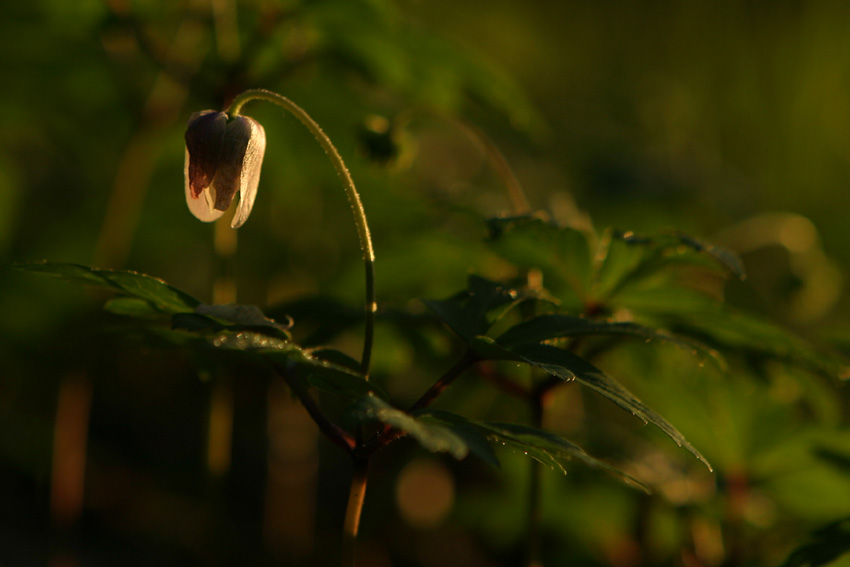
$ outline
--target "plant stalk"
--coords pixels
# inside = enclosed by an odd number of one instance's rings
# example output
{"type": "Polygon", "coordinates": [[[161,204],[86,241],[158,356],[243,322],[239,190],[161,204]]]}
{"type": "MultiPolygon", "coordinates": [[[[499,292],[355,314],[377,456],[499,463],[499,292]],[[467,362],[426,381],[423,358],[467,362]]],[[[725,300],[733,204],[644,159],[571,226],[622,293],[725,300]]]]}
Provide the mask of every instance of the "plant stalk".
{"type": "MultiPolygon", "coordinates": [[[[542,567],[542,545],[541,522],[542,518],[541,505],[541,490],[542,472],[541,465],[536,459],[530,459],[527,526],[528,536],[528,567],[542,567]]],[[[544,388],[537,388],[531,395],[530,400],[532,415],[532,426],[538,429],[542,429],[546,391],[544,388]]]]}
{"type": "Polygon", "coordinates": [[[478,357],[469,349],[458,362],[454,365],[436,382],[413,404],[409,410],[410,413],[426,407],[443,392],[465,371],[476,362],[478,361],[478,357]]]}
{"type": "Polygon", "coordinates": [[[351,454],[356,444],[352,436],[332,422],[324,413],[316,402],[311,396],[306,386],[295,375],[295,364],[290,364],[285,369],[275,364],[274,369],[284,380],[301,402],[307,412],[316,424],[321,432],[333,443],[351,454]]]}
{"type": "Polygon", "coordinates": [[[238,116],[244,104],[252,100],[263,100],[281,107],[299,119],[315,138],[325,151],[342,181],[353,213],[364,261],[365,271],[366,315],[363,351],[361,359],[361,371],[368,380],[374,331],[374,319],[377,306],[375,297],[374,264],[375,257],[369,229],[361,199],[349,172],[341,156],[329,138],[315,121],[299,106],[286,97],[273,92],[261,89],[246,90],[235,97],[227,112],[233,117],[238,116]]]}
{"type": "Polygon", "coordinates": [[[355,456],[349,495],[344,524],[342,564],[343,567],[354,567],[356,563],[356,544],[363,504],[365,499],[369,467],[369,458],[360,458],[355,456]]]}
{"type": "MultiPolygon", "coordinates": [[[[238,116],[243,105],[252,100],[261,100],[275,104],[294,115],[308,129],[325,151],[343,183],[346,194],[353,213],[365,267],[365,325],[363,349],[360,368],[364,378],[368,380],[373,342],[375,313],[376,309],[374,263],[375,257],[369,228],[361,200],[352,178],[341,156],[329,138],[315,121],[299,106],[284,96],[265,90],[248,90],[236,96],[227,112],[233,117],[238,116]]],[[[368,456],[357,455],[353,449],[363,447],[365,436],[365,427],[358,428],[355,440],[327,420],[307,393],[302,391],[299,396],[307,409],[325,434],[334,442],[353,454],[354,467],[344,525],[343,542],[343,566],[354,567],[356,559],[356,542],[362,508],[365,497],[368,478],[369,462],[368,456]]]]}

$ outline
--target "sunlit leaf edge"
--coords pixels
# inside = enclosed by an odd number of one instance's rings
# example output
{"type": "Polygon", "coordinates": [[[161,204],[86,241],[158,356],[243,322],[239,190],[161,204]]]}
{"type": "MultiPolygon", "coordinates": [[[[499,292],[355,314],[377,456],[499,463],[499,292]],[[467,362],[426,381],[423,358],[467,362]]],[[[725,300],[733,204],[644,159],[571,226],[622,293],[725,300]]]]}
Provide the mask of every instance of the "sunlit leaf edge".
{"type": "Polygon", "coordinates": [[[637,337],[646,340],[656,340],[689,350],[695,354],[702,354],[716,362],[721,369],[726,370],[725,362],[719,352],[691,338],[677,335],[630,322],[600,321],[564,314],[545,314],[520,323],[510,328],[495,340],[500,344],[508,348],[529,343],[539,343],[550,339],[594,335],[624,335],[637,337]]]}
{"type": "Polygon", "coordinates": [[[617,381],[587,361],[565,350],[543,344],[523,344],[509,350],[488,337],[478,337],[469,344],[474,353],[482,359],[520,361],[539,368],[552,375],[566,381],[574,380],[593,390],[646,423],[651,423],[660,429],[679,446],[687,450],[703,463],[709,470],[713,470],[709,462],[697,449],[693,447],[677,429],[659,414],[647,406],[617,381]]]}
{"type": "MultiPolygon", "coordinates": [[[[466,427],[474,430],[491,444],[506,446],[536,460],[551,469],[567,473],[562,460],[576,460],[591,468],[603,470],[611,474],[626,484],[639,489],[647,493],[651,492],[647,486],[634,477],[615,467],[588,454],[581,447],[562,437],[548,431],[519,424],[476,421],[453,413],[437,410],[426,409],[415,413],[415,415],[434,418],[450,427],[466,427]]],[[[479,454],[473,451],[479,458],[479,454]]]]}
{"type": "Polygon", "coordinates": [[[97,286],[119,292],[145,300],[166,313],[192,312],[201,302],[197,299],[157,278],[133,271],[121,270],[100,269],[80,264],[52,262],[40,262],[13,264],[12,268],[30,273],[37,273],[69,281],[97,286]]]}

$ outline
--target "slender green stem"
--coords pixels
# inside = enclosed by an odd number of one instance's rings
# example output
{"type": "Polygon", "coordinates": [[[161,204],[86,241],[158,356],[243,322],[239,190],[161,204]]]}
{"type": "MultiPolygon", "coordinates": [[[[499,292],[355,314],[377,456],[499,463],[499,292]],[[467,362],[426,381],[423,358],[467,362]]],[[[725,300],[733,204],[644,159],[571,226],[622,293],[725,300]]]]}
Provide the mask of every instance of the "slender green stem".
{"type": "Polygon", "coordinates": [[[458,362],[454,365],[436,382],[413,404],[409,410],[411,413],[415,411],[426,407],[452,384],[456,378],[479,360],[477,356],[469,349],[458,362]]]}
{"type": "Polygon", "coordinates": [[[305,384],[299,380],[295,373],[295,365],[291,364],[284,368],[274,364],[274,369],[285,381],[301,402],[305,409],[324,435],[332,442],[347,452],[352,452],[355,446],[354,438],[347,432],[335,424],[324,414],[315,400],[311,397],[305,384]]]}
{"type": "Polygon", "coordinates": [[[261,100],[275,104],[283,108],[300,120],[316,139],[325,151],[342,181],[353,212],[365,265],[366,313],[365,332],[361,368],[363,374],[368,380],[374,331],[374,319],[377,306],[375,298],[374,265],[375,257],[369,229],[361,199],[349,172],[341,156],[329,138],[315,121],[299,106],[286,97],[267,90],[258,89],[245,91],[236,96],[227,112],[232,116],[238,116],[243,106],[251,100],[261,100]]]}
{"type": "Polygon", "coordinates": [[[503,181],[515,215],[528,214],[531,208],[524,190],[518,178],[504,155],[498,147],[480,128],[469,122],[457,119],[459,126],[472,140],[478,144],[497,174],[503,181]]]}
{"type": "MultiPolygon", "coordinates": [[[[530,459],[529,479],[527,528],[528,532],[527,538],[528,542],[528,567],[542,567],[542,545],[541,522],[542,518],[541,505],[541,464],[536,460],[530,459]]],[[[532,423],[535,428],[541,429],[543,424],[545,390],[539,389],[532,394],[530,401],[532,414],[532,423]]]]}
{"type": "Polygon", "coordinates": [[[520,215],[529,213],[531,208],[524,190],[518,178],[504,155],[495,143],[479,128],[470,122],[432,109],[420,108],[413,108],[401,112],[396,118],[397,128],[405,128],[412,120],[415,114],[431,115],[448,123],[462,131],[482,152],[496,174],[503,182],[514,213],[520,215]]]}

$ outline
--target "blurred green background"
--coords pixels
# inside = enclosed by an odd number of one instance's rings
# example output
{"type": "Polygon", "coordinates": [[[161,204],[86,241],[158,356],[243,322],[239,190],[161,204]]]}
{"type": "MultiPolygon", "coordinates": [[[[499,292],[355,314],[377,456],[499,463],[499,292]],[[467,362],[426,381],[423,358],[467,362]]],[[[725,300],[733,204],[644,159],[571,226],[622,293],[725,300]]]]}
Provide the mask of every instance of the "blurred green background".
{"type": "MultiPolygon", "coordinates": [[[[182,182],[184,122],[196,110],[221,107],[245,88],[267,88],[288,96],[306,109],[335,141],[360,188],[375,242],[381,308],[423,312],[416,298],[443,297],[462,288],[469,272],[500,278],[506,268],[486,249],[484,219],[513,209],[471,126],[483,131],[508,158],[532,203],[563,224],[648,232],[673,226],[741,253],[751,278],[728,286],[729,301],[784,324],[813,341],[844,348],[850,343],[845,282],[850,256],[846,195],[850,181],[850,5],[840,0],[647,2],[378,0],[83,0],[76,2],[36,0],[0,4],[0,252],[4,264],[48,259],[153,274],[209,303],[220,264],[213,250],[213,227],[196,221],[185,207],[182,182]],[[396,128],[389,155],[379,153],[387,124],[396,128]]],[[[4,270],[0,275],[0,565],[319,565],[333,562],[347,486],[347,464],[312,428],[279,384],[235,367],[221,390],[202,362],[155,342],[101,309],[103,295],[59,282],[4,270]],[[232,449],[217,461],[208,454],[209,418],[218,410],[232,419],[232,449]]],[[[845,428],[846,393],[838,383],[771,368],[768,377],[719,378],[671,353],[628,353],[609,363],[627,375],[648,371],[658,379],[631,384],[718,466],[715,476],[699,470],[666,442],[624,420],[594,435],[594,401],[567,396],[550,425],[604,451],[614,436],[639,445],[630,456],[661,489],[647,498],[586,471],[547,477],[546,541],[550,565],[778,565],[814,528],[850,515],[850,439],[845,428]]],[[[348,205],[326,157],[299,123],[272,106],[251,103],[243,110],[266,127],[268,148],[254,213],[239,233],[232,267],[239,301],[270,309],[311,295],[332,298],[343,315],[360,309],[362,264],[348,205]]],[[[423,456],[406,444],[378,462],[364,517],[363,565],[521,565],[524,461],[506,454],[502,472],[423,456]],[[449,497],[446,510],[427,516],[402,496],[412,491],[449,497]]],[[[426,360],[387,326],[378,326],[374,372],[396,400],[414,399],[447,362],[426,360]]],[[[456,401],[482,413],[491,407],[523,414],[500,397],[460,388],[456,401]]],[[[354,331],[336,337],[337,346],[356,355],[360,339],[354,331]]]]}

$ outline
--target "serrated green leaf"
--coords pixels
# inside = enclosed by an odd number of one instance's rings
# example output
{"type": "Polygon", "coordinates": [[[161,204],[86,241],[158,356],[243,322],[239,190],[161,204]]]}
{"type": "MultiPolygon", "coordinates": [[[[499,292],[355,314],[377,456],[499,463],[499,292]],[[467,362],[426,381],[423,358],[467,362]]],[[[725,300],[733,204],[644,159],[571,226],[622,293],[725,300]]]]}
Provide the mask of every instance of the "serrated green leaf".
{"type": "Polygon", "coordinates": [[[325,348],[321,349],[305,349],[304,353],[309,357],[310,370],[308,374],[308,380],[311,385],[321,390],[352,401],[373,392],[383,399],[387,397],[386,393],[374,384],[366,380],[360,372],[360,364],[344,353],[333,349],[325,348]]]}
{"type": "Polygon", "coordinates": [[[395,408],[376,396],[371,395],[362,397],[352,410],[352,415],[360,421],[377,421],[403,432],[415,439],[426,449],[433,452],[446,452],[459,460],[465,458],[469,451],[469,447],[459,435],[447,427],[426,420],[422,420],[395,408]]]}
{"type": "Polygon", "coordinates": [[[75,282],[89,284],[124,293],[146,301],[166,313],[175,313],[192,312],[200,303],[197,299],[159,279],[132,271],[112,270],[105,270],[77,264],[44,262],[14,265],[16,269],[34,273],[38,273],[75,282]]]}
{"type": "Polygon", "coordinates": [[[542,270],[545,285],[563,300],[574,303],[570,307],[580,307],[588,294],[591,274],[591,254],[588,236],[584,233],[575,229],[559,227],[532,216],[503,219],[493,219],[488,223],[493,247],[499,255],[521,268],[536,268],[542,270]]]}
{"type": "Polygon", "coordinates": [[[615,467],[588,455],[581,447],[553,433],[543,430],[518,424],[494,423],[487,424],[498,439],[514,446],[533,458],[541,459],[537,456],[541,451],[547,458],[566,458],[578,460],[587,466],[604,470],[614,475],[627,484],[639,488],[647,494],[651,492],[648,487],[637,479],[615,467]]]}
{"type": "Polygon", "coordinates": [[[487,317],[488,313],[498,308],[516,302],[519,296],[515,291],[495,282],[473,275],[468,278],[468,290],[455,295],[445,300],[424,300],[425,304],[458,335],[462,338],[467,339],[486,333],[491,324],[487,317]]]}
{"type": "Polygon", "coordinates": [[[241,327],[254,328],[268,327],[280,331],[285,331],[292,327],[292,320],[287,318],[285,325],[267,317],[256,305],[228,304],[212,305],[202,304],[196,307],[195,312],[198,314],[223,320],[241,327]]]}
{"type": "Polygon", "coordinates": [[[353,371],[359,374],[361,366],[359,362],[350,356],[338,350],[324,347],[319,348],[311,348],[306,350],[311,357],[343,367],[353,371]]]}
{"type": "Polygon", "coordinates": [[[373,392],[384,395],[378,388],[366,380],[360,372],[343,365],[315,356],[311,350],[302,348],[291,343],[286,343],[279,348],[255,351],[256,355],[264,358],[278,368],[285,368],[291,365],[298,367],[308,383],[321,390],[353,401],[368,395],[373,392]]]}
{"type": "Polygon", "coordinates": [[[534,365],[545,369],[560,377],[567,376],[592,389],[645,422],[654,424],[672,439],[676,444],[692,453],[712,471],[711,464],[694,448],[676,428],[656,412],[647,406],[618,382],[587,361],[565,350],[542,344],[516,346],[513,351],[534,365]]]}
{"type": "Polygon", "coordinates": [[[285,330],[288,326],[281,325],[272,320],[265,317],[259,309],[253,306],[236,306],[232,305],[212,306],[202,306],[198,307],[195,313],[177,313],[172,316],[172,328],[201,333],[207,332],[222,333],[221,344],[216,346],[225,346],[242,350],[261,348],[269,348],[268,340],[285,342],[290,340],[290,334],[285,330]],[[234,321],[244,321],[244,323],[227,323],[225,317],[229,317],[234,321]]]}
{"type": "MultiPolygon", "coordinates": [[[[518,424],[483,422],[469,419],[453,413],[431,410],[423,410],[416,415],[429,416],[456,428],[462,427],[476,432],[477,437],[487,440],[497,445],[503,445],[530,457],[553,469],[567,474],[562,461],[575,459],[587,466],[602,469],[612,474],[630,485],[635,486],[648,493],[649,489],[641,482],[624,472],[587,454],[581,447],[551,432],[518,424]]],[[[492,459],[496,458],[491,449],[492,459]]]]}
{"type": "Polygon", "coordinates": [[[315,388],[344,399],[354,400],[373,392],[380,396],[387,395],[383,391],[364,379],[359,375],[354,375],[325,367],[315,367],[311,366],[307,376],[308,383],[315,388]]]}
{"type": "Polygon", "coordinates": [[[511,360],[525,362],[565,381],[576,381],[593,390],[643,421],[655,425],[671,438],[679,446],[685,448],[712,470],[711,466],[701,453],[695,449],[675,427],[630,392],[617,381],[587,361],[565,350],[543,344],[522,344],[509,349],[486,337],[478,337],[469,344],[474,353],[482,359],[501,360],[511,360]]]}
{"type": "Polygon", "coordinates": [[[653,282],[653,288],[672,275],[671,268],[677,265],[701,266],[707,269],[715,269],[718,265],[739,279],[745,279],[746,275],[742,263],[733,252],[678,232],[672,232],[649,236],[638,236],[631,232],[607,231],[602,240],[595,264],[594,293],[597,298],[606,302],[626,289],[647,281],[653,282]]]}
{"type": "Polygon", "coordinates": [[[701,353],[717,361],[722,365],[722,360],[718,352],[694,340],[629,322],[598,321],[586,318],[560,314],[545,314],[520,323],[509,329],[496,339],[499,344],[508,348],[527,343],[539,343],[550,339],[594,335],[624,335],[637,337],[648,341],[655,340],[674,345],[696,353],[701,353]]]}
{"type": "Polygon", "coordinates": [[[499,468],[500,464],[486,435],[473,423],[462,416],[448,412],[428,409],[414,412],[413,415],[425,421],[434,420],[438,423],[444,425],[463,439],[472,454],[493,467],[499,468]]]}

